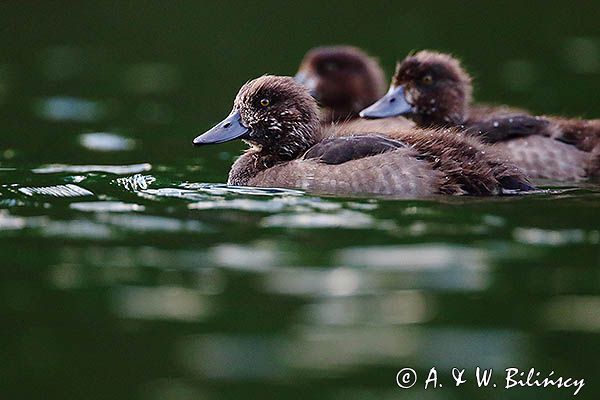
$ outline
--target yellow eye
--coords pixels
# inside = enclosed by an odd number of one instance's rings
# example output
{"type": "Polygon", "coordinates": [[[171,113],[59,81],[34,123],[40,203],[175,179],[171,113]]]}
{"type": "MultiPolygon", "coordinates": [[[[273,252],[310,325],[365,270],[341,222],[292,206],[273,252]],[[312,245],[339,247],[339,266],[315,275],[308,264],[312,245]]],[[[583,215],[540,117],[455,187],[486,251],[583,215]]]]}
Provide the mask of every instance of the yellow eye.
{"type": "Polygon", "coordinates": [[[270,105],[270,100],[266,98],[264,98],[260,100],[260,104],[262,107],[266,107],[270,105]]]}
{"type": "Polygon", "coordinates": [[[433,83],[433,79],[431,75],[427,75],[422,78],[422,82],[427,85],[429,85],[433,83]]]}

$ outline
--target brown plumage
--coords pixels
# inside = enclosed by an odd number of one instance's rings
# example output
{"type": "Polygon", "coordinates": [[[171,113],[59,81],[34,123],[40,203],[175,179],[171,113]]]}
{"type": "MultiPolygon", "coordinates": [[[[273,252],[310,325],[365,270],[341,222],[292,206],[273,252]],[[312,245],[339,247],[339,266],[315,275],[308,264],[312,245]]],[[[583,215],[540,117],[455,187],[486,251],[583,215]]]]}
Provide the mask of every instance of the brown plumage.
{"type": "Polygon", "coordinates": [[[558,127],[558,133],[555,138],[569,144],[572,144],[582,151],[591,152],[595,149],[600,151],[600,119],[589,120],[566,118],[551,116],[542,117],[550,121],[556,126],[558,127]]]}
{"type": "Polygon", "coordinates": [[[476,138],[450,130],[428,130],[412,129],[398,132],[392,137],[381,136],[374,132],[346,132],[342,138],[330,131],[341,127],[322,126],[319,121],[317,104],[304,87],[287,77],[263,76],[245,84],[236,96],[232,112],[224,121],[194,140],[196,146],[241,138],[252,146],[232,166],[228,181],[230,185],[296,188],[318,193],[347,194],[378,194],[402,196],[423,196],[442,193],[458,195],[463,194],[483,195],[500,194],[503,189],[531,189],[522,173],[493,150],[485,146],[476,138]]]}
{"type": "Polygon", "coordinates": [[[386,82],[384,73],[377,60],[373,58],[361,49],[350,46],[316,47],[307,52],[301,63],[295,79],[306,87],[319,104],[321,112],[321,120],[324,125],[337,124],[348,124],[350,130],[359,129],[373,129],[379,132],[392,131],[402,128],[411,127],[415,124],[403,117],[385,119],[385,123],[379,122],[358,122],[359,112],[379,99],[385,92],[386,82]]]}
{"type": "Polygon", "coordinates": [[[600,151],[600,120],[582,120],[543,116],[537,117],[524,110],[505,106],[472,105],[472,80],[457,59],[450,55],[431,51],[422,51],[407,57],[397,65],[390,90],[382,99],[361,113],[365,117],[376,118],[381,116],[404,115],[414,120],[419,126],[458,127],[479,136],[488,143],[498,143],[496,147],[505,152],[532,178],[547,178],[559,180],[579,180],[599,173],[597,156],[600,151]]]}
{"type": "Polygon", "coordinates": [[[416,126],[413,122],[402,117],[398,118],[372,119],[353,119],[346,122],[333,124],[323,124],[323,134],[328,137],[336,136],[337,137],[352,136],[358,133],[366,134],[373,133],[393,137],[402,132],[415,128],[416,126]]]}

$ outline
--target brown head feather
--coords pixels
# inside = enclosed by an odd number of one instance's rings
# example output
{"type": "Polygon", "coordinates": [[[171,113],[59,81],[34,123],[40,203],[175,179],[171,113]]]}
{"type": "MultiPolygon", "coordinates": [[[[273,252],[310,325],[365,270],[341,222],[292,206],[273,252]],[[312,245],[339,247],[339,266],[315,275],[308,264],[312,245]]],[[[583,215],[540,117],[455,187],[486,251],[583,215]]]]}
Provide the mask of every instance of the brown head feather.
{"type": "Polygon", "coordinates": [[[392,86],[397,87],[404,84],[407,99],[416,109],[415,116],[422,125],[434,124],[439,125],[453,125],[462,123],[467,116],[469,105],[472,99],[472,87],[471,78],[461,65],[459,60],[450,55],[433,51],[423,50],[407,57],[403,61],[398,63],[392,81],[392,86]]]}
{"type": "Polygon", "coordinates": [[[311,50],[304,57],[299,68],[298,74],[302,76],[304,81],[310,83],[310,89],[323,108],[322,121],[327,122],[337,122],[357,117],[360,111],[374,102],[384,94],[386,85],[384,74],[378,62],[360,49],[352,46],[332,46],[330,47],[318,47],[311,50]]]}

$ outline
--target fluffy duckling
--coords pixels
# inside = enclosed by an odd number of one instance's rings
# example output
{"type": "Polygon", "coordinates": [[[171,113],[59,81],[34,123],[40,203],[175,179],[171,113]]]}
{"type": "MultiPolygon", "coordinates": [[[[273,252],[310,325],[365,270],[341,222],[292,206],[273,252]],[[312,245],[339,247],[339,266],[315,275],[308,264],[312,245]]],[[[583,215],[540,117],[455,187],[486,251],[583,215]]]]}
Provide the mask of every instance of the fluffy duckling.
{"type": "Polygon", "coordinates": [[[313,97],[318,101],[322,108],[322,119],[324,123],[345,121],[359,117],[359,112],[375,102],[384,94],[387,85],[384,73],[378,62],[360,49],[352,46],[316,47],[308,51],[302,61],[295,77],[296,81],[306,86],[313,97]]]}
{"type": "Polygon", "coordinates": [[[251,146],[233,165],[229,174],[228,184],[242,186],[297,188],[321,194],[376,194],[412,197],[439,194],[465,194],[482,195],[501,194],[503,189],[532,189],[520,171],[475,139],[452,131],[407,131],[394,139],[373,134],[342,137],[327,137],[327,127],[320,124],[317,104],[306,88],[289,77],[263,76],[244,84],[235,98],[232,111],[227,118],[205,133],[195,138],[193,143],[198,146],[242,139],[251,146]]]}
{"type": "Polygon", "coordinates": [[[486,142],[493,143],[510,157],[530,178],[544,178],[558,180],[580,180],[590,176],[600,174],[600,120],[580,120],[551,117],[535,117],[523,110],[502,106],[472,105],[472,79],[455,58],[447,54],[428,51],[421,51],[406,58],[398,64],[388,93],[376,103],[361,112],[361,116],[368,118],[385,118],[398,115],[404,115],[412,119],[420,126],[460,127],[478,135],[486,142]]]}
{"type": "Polygon", "coordinates": [[[296,81],[304,85],[318,102],[321,107],[321,120],[323,124],[344,124],[345,128],[336,130],[335,134],[343,136],[348,132],[367,131],[376,131],[381,133],[414,126],[414,122],[402,117],[390,118],[383,120],[369,120],[359,119],[359,112],[379,99],[385,92],[386,83],[384,73],[377,60],[371,57],[361,49],[350,46],[316,47],[307,52],[302,61],[295,77],[296,81]]]}

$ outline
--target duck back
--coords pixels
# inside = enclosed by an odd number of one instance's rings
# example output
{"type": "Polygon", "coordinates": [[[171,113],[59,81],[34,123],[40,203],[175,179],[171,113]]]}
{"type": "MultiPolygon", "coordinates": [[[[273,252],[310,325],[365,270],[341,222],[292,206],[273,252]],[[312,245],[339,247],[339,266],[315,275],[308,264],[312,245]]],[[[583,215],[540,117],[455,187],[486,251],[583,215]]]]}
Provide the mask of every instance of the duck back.
{"type": "Polygon", "coordinates": [[[440,171],[432,169],[428,162],[418,159],[416,150],[408,148],[399,148],[392,151],[363,158],[351,160],[340,164],[326,164],[317,159],[300,159],[281,164],[260,172],[248,181],[249,186],[298,188],[311,192],[322,194],[367,194],[392,195],[406,197],[418,197],[427,196],[439,193],[438,187],[443,183],[443,175],[440,171]]]}
{"type": "Polygon", "coordinates": [[[325,137],[340,137],[362,135],[362,134],[371,133],[393,137],[398,136],[399,132],[411,129],[416,126],[414,122],[403,117],[393,117],[395,118],[377,119],[356,119],[334,125],[324,126],[325,137]]]}
{"type": "Polygon", "coordinates": [[[367,193],[413,197],[433,194],[472,195],[501,194],[503,189],[528,190],[532,188],[524,174],[493,148],[484,145],[474,137],[451,130],[438,131],[413,129],[395,132],[393,140],[390,136],[360,135],[337,138],[326,138],[307,151],[303,157],[271,166],[265,165],[259,153],[248,152],[235,163],[230,174],[229,184],[268,187],[300,188],[312,192],[346,194],[367,193]]]}
{"type": "Polygon", "coordinates": [[[559,135],[556,136],[557,139],[566,143],[572,144],[581,150],[591,152],[600,147],[600,119],[589,120],[577,119],[571,119],[555,117],[544,117],[546,118],[554,123],[558,126],[559,135]]]}

